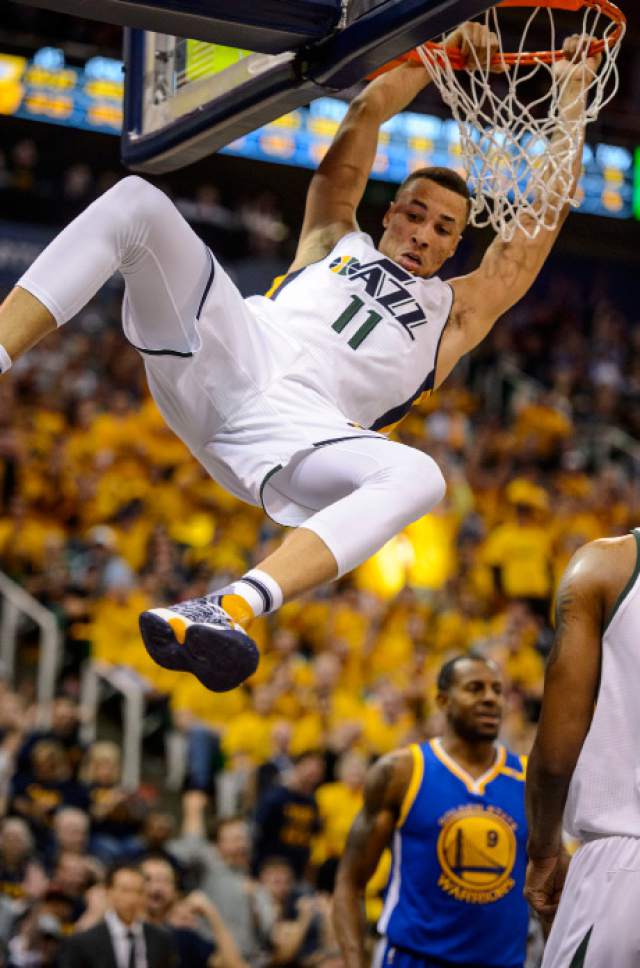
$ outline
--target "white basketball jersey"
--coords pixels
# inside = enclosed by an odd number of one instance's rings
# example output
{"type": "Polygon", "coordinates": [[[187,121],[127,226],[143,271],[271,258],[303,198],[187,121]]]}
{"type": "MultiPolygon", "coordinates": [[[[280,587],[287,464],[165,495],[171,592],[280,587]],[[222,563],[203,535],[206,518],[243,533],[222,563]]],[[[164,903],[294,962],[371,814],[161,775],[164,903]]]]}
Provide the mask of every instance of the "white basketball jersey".
{"type": "Polygon", "coordinates": [[[413,275],[375,249],[370,237],[357,231],[343,236],[327,257],[279,280],[266,297],[251,297],[246,304],[303,350],[297,366],[286,372],[286,380],[318,392],[350,420],[371,430],[385,430],[399,421],[422,394],[433,389],[439,343],[454,300],[451,287],[438,278],[423,279],[413,275]]]}
{"type": "Polygon", "coordinates": [[[614,835],[640,837],[640,702],[638,697],[640,683],[640,530],[634,530],[638,556],[634,573],[622,593],[602,638],[601,680],[593,719],[572,778],[564,816],[564,826],[571,835],[579,839],[614,835]]]}

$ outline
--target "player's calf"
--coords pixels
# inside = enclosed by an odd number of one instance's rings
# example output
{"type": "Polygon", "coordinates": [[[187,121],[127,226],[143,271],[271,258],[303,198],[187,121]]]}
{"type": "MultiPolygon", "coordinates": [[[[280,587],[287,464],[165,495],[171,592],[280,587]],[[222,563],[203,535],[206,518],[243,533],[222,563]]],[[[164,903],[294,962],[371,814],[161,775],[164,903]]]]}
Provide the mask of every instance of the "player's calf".
{"type": "Polygon", "coordinates": [[[46,335],[56,329],[56,321],[50,312],[37,297],[17,285],[0,306],[0,375],[6,373],[17,358],[37,343],[46,335]]]}

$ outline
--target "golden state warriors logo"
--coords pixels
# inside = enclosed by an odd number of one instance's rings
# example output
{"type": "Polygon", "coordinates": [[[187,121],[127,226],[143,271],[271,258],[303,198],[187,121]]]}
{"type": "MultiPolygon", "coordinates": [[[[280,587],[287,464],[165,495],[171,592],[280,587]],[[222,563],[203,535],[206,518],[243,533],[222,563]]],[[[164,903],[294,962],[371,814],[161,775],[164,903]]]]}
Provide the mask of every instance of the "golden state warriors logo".
{"type": "Polygon", "coordinates": [[[440,820],[441,830],[437,844],[437,855],[441,870],[438,885],[448,894],[461,901],[484,904],[500,899],[512,889],[515,883],[511,875],[516,859],[515,821],[505,813],[495,808],[478,806],[465,807],[448,812],[440,820]]]}

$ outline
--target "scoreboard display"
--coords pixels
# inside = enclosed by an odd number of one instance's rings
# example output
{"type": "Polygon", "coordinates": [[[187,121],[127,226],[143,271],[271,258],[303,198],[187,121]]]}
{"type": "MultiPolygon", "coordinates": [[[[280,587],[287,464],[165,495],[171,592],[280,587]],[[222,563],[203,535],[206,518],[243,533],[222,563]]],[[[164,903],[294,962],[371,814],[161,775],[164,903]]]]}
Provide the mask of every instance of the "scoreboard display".
{"type": "MultiPolygon", "coordinates": [[[[0,114],[60,124],[115,135],[121,134],[123,115],[123,64],[118,60],[97,56],[80,66],[67,65],[63,51],[48,46],[37,51],[31,58],[0,53],[0,114]]],[[[345,102],[332,98],[319,98],[306,107],[300,108],[222,148],[223,153],[271,162],[315,168],[324,156],[346,110],[345,102]]],[[[429,165],[445,165],[461,171],[459,135],[456,123],[433,115],[403,112],[383,125],[372,177],[399,184],[413,169],[429,165]]],[[[640,217],[640,150],[602,143],[585,144],[583,171],[580,183],[580,212],[619,218],[640,217]]],[[[251,56],[251,51],[191,41],[183,43],[178,77],[190,81],[230,72],[238,63],[251,56]]]]}
{"type": "MultiPolygon", "coordinates": [[[[445,166],[456,169],[464,176],[461,160],[460,138],[456,122],[432,115],[404,112],[391,119],[382,127],[372,177],[399,184],[415,168],[432,165],[445,166]]],[[[345,102],[321,97],[306,108],[299,109],[244,137],[224,148],[222,152],[313,168],[321,161],[346,110],[345,102]]],[[[634,185],[640,193],[640,153],[637,159],[634,183],[634,152],[626,148],[602,143],[584,145],[583,172],[578,188],[580,204],[578,211],[611,217],[628,218],[633,214],[634,185]]]]}
{"type": "Polygon", "coordinates": [[[56,48],[47,47],[39,49],[31,59],[0,53],[0,114],[11,115],[27,119],[45,121],[119,135],[122,125],[123,79],[122,62],[104,57],[93,57],[81,67],[73,67],[66,64],[63,52],[56,48]]]}

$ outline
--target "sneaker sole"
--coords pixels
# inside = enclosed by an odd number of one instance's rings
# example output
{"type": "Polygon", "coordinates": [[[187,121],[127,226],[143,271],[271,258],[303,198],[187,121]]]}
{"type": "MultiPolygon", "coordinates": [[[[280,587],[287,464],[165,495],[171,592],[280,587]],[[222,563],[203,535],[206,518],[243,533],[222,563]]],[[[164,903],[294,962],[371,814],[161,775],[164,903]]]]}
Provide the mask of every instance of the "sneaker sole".
{"type": "Polygon", "coordinates": [[[255,672],[259,659],[259,652],[254,642],[246,633],[231,629],[215,629],[208,625],[193,623],[187,627],[182,645],[169,622],[157,614],[147,611],[140,615],[139,623],[142,639],[149,655],[159,665],[169,670],[190,672],[208,689],[215,692],[225,692],[235,688],[255,672]]]}

